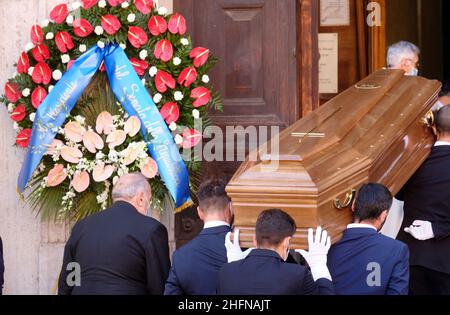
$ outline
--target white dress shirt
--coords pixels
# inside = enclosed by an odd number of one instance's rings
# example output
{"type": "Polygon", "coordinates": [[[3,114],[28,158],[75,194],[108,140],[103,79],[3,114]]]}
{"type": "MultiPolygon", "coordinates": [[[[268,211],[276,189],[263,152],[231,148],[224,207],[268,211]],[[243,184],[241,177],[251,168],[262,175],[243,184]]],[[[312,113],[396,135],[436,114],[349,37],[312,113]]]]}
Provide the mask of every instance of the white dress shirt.
{"type": "Polygon", "coordinates": [[[362,228],[369,228],[373,229],[378,232],[376,228],[373,226],[368,224],[355,223],[347,225],[347,229],[362,228]]]}
{"type": "Polygon", "coordinates": [[[212,228],[222,226],[230,226],[227,222],[223,221],[209,221],[204,223],[204,229],[208,228],[212,228]]]}
{"type": "Polygon", "coordinates": [[[450,146],[450,142],[446,141],[437,141],[434,146],[436,147],[441,146],[450,146]]]}

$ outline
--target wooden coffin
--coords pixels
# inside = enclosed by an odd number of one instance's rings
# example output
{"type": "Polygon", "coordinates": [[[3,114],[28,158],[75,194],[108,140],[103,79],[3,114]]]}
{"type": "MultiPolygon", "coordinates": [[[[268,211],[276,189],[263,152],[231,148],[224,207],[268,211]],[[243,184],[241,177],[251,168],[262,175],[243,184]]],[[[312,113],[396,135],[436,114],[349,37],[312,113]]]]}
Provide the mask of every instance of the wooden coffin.
{"type": "Polygon", "coordinates": [[[393,194],[397,193],[428,156],[434,141],[431,130],[424,119],[436,100],[442,84],[420,77],[406,77],[401,70],[380,70],[345,91],[287,129],[257,150],[256,158],[252,161],[248,158],[237,171],[226,188],[232,200],[235,217],[235,226],[241,230],[241,244],[245,247],[253,246],[252,242],[256,220],[262,209],[279,208],[287,212],[295,219],[298,229],[291,243],[293,248],[307,248],[307,228],[321,226],[327,229],[331,235],[333,243],[339,240],[343,231],[352,220],[351,205],[356,191],[365,183],[374,182],[385,184],[393,194]]]}

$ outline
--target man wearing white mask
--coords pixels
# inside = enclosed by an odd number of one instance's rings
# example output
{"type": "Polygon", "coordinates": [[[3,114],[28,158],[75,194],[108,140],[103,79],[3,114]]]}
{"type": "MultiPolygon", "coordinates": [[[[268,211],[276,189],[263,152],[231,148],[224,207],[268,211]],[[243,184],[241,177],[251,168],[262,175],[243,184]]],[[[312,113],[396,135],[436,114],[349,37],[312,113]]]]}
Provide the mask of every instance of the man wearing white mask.
{"type": "Polygon", "coordinates": [[[414,76],[418,75],[419,60],[420,50],[417,46],[409,42],[405,41],[401,41],[392,45],[388,48],[387,57],[387,64],[389,69],[400,69],[404,71],[405,75],[414,76]]]}
{"type": "Polygon", "coordinates": [[[450,106],[443,106],[435,116],[435,125],[433,129],[437,137],[437,141],[432,149],[431,154],[397,195],[397,199],[404,201],[404,218],[401,230],[397,238],[408,245],[410,252],[410,293],[419,295],[430,294],[450,294],[450,106]]]}

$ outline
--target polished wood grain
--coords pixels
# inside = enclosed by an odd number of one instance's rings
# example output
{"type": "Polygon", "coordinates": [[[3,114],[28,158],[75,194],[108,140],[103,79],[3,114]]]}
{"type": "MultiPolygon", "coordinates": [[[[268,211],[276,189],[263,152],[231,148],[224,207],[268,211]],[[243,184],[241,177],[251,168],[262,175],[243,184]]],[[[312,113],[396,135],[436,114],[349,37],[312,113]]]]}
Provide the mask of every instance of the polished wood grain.
{"type": "Polygon", "coordinates": [[[294,248],[306,248],[306,228],[320,225],[328,230],[334,242],[338,241],[347,224],[351,222],[351,212],[348,208],[337,211],[333,203],[337,199],[343,202],[347,193],[360,188],[364,183],[377,182],[385,184],[393,194],[397,193],[428,155],[434,140],[429,128],[423,124],[422,119],[434,104],[441,86],[439,82],[419,77],[406,77],[400,70],[379,70],[283,131],[275,141],[279,141],[279,152],[270,152],[271,142],[259,149],[259,161],[247,161],[242,164],[228,185],[227,190],[232,199],[236,226],[242,230],[242,240],[245,246],[250,246],[257,216],[262,210],[272,208],[281,208],[293,216],[299,228],[292,243],[294,248]],[[322,137],[299,137],[300,134],[324,135],[322,137]]]}

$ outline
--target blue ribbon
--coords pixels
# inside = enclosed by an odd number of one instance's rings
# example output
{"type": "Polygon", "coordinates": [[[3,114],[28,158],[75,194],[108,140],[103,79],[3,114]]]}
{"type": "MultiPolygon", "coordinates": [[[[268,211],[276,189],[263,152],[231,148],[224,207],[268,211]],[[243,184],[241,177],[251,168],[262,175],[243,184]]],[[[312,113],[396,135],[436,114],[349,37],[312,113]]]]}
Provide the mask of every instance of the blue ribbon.
{"type": "Polygon", "coordinates": [[[187,169],[170,132],[158,109],[139,78],[122,48],[116,44],[111,44],[103,48],[93,47],[77,59],[69,70],[65,73],[39,107],[36,113],[29,146],[18,180],[18,190],[23,193],[28,182],[57,133],[94,75],[98,70],[102,61],[104,62],[112,90],[126,112],[131,116],[138,116],[141,121],[141,134],[147,142],[150,154],[156,161],[160,175],[174,200],[177,208],[182,209],[191,204],[189,189],[187,169]],[[147,139],[150,133],[152,139],[147,139]]]}

